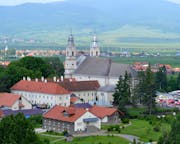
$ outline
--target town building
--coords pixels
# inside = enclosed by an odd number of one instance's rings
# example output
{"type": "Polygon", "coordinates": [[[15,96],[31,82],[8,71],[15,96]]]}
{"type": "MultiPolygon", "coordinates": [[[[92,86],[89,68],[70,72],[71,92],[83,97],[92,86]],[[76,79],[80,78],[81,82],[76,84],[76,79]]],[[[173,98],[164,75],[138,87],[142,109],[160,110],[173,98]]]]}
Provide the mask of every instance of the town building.
{"type": "Polygon", "coordinates": [[[96,101],[97,97],[97,91],[100,86],[98,82],[99,81],[62,81],[58,82],[62,87],[69,91],[73,94],[79,98],[80,98],[81,101],[85,103],[94,103],[96,101]]]}
{"type": "Polygon", "coordinates": [[[102,123],[111,124],[118,124],[120,121],[120,115],[123,115],[123,113],[117,109],[115,108],[110,108],[98,106],[93,106],[93,107],[89,109],[89,111],[99,118],[100,118],[102,123]]]}
{"type": "Polygon", "coordinates": [[[136,71],[133,70],[130,65],[126,64],[122,64],[113,62],[110,58],[105,58],[99,57],[100,55],[100,48],[97,42],[96,36],[94,36],[92,45],[90,49],[90,53],[89,56],[82,55],[78,57],[76,55],[77,51],[74,45],[74,39],[72,34],[71,34],[68,39],[68,44],[66,50],[65,70],[65,77],[68,78],[74,78],[78,81],[84,81],[97,80],[101,86],[108,85],[114,85],[116,84],[118,80],[120,75],[123,76],[125,75],[125,72],[131,74],[133,83],[133,85],[137,74],[136,75],[136,71]]]}
{"type": "Polygon", "coordinates": [[[100,87],[97,91],[97,98],[96,105],[98,105],[110,107],[113,105],[113,95],[115,91],[116,86],[114,85],[108,85],[100,87]]]}
{"type": "Polygon", "coordinates": [[[28,109],[32,109],[32,104],[24,97],[18,94],[6,93],[0,93],[0,109],[6,109],[15,110],[28,109]]]}
{"type": "Polygon", "coordinates": [[[71,107],[67,107],[57,106],[57,105],[55,106],[43,115],[43,128],[48,129],[46,130],[51,131],[60,132],[67,131],[72,134],[72,133],[86,131],[89,129],[87,128],[92,128],[92,127],[97,130],[101,128],[101,122],[99,118],[90,112],[89,111],[88,109],[77,108],[71,107]]]}
{"type": "Polygon", "coordinates": [[[54,105],[69,106],[70,104],[70,92],[61,86],[57,83],[51,82],[47,82],[46,80],[40,81],[36,79],[35,81],[32,81],[29,77],[28,80],[21,80],[11,87],[11,92],[15,94],[18,94],[23,96],[34,105],[41,105],[39,106],[45,105],[48,107],[53,107],[54,105]]]}

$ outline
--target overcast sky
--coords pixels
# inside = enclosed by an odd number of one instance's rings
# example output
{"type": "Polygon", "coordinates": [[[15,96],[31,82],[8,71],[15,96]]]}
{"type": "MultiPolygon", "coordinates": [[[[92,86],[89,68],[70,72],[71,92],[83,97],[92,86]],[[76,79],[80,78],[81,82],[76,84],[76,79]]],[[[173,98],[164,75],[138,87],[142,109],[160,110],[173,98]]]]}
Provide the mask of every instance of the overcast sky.
{"type": "MultiPolygon", "coordinates": [[[[0,0],[0,5],[16,5],[29,2],[39,2],[44,3],[58,1],[66,1],[64,0],[0,0]]],[[[177,4],[180,4],[180,0],[166,0],[177,4]]]]}

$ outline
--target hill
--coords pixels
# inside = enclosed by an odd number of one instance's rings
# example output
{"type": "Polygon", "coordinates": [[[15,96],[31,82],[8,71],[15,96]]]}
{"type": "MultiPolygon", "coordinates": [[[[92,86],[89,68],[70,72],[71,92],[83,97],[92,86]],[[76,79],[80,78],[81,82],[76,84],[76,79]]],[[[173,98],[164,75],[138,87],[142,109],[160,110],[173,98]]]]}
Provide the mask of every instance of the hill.
{"type": "Polygon", "coordinates": [[[171,3],[166,0],[153,0],[149,1],[143,0],[104,0],[67,0],[62,2],[56,2],[44,4],[36,3],[28,3],[16,6],[0,6],[0,35],[6,35],[11,37],[33,39],[38,40],[43,43],[51,43],[64,45],[66,41],[65,40],[71,28],[77,36],[77,41],[85,46],[89,45],[90,35],[96,31],[96,32],[102,40],[102,44],[107,46],[128,48],[149,47],[155,48],[157,43],[157,47],[162,47],[167,43],[166,47],[180,48],[180,19],[178,15],[180,12],[180,5],[171,3]],[[159,38],[157,40],[153,38],[159,38]]]}

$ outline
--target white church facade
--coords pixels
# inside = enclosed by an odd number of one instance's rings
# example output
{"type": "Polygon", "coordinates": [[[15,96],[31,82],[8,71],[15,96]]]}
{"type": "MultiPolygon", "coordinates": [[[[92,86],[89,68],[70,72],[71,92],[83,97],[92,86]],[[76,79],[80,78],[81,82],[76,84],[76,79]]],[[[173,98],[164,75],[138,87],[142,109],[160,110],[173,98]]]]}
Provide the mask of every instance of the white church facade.
{"type": "Polygon", "coordinates": [[[101,86],[110,85],[116,85],[120,75],[124,76],[126,72],[132,75],[133,84],[136,76],[136,72],[132,69],[130,65],[126,64],[122,64],[113,62],[110,58],[100,57],[100,48],[98,44],[97,37],[95,36],[94,35],[93,39],[89,52],[89,56],[86,56],[82,55],[78,57],[76,56],[77,52],[74,41],[73,35],[71,34],[68,39],[68,44],[66,48],[66,52],[65,69],[65,77],[68,78],[74,78],[78,81],[80,81],[97,80],[101,86]]]}

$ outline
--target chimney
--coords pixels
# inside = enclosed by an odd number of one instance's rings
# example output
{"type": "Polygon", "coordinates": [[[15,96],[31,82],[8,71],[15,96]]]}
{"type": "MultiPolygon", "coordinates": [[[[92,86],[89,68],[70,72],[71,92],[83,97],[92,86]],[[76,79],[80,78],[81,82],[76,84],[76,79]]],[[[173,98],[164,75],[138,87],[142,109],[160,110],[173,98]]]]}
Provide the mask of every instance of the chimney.
{"type": "Polygon", "coordinates": [[[69,81],[72,82],[72,81],[71,77],[69,81]]]}
{"type": "Polygon", "coordinates": [[[47,83],[47,79],[44,79],[44,82],[47,83]]]}
{"type": "Polygon", "coordinates": [[[36,78],[35,81],[38,82],[38,78],[36,78]]]}
{"type": "Polygon", "coordinates": [[[57,82],[60,82],[59,78],[58,80],[57,78],[57,82]]]}
{"type": "Polygon", "coordinates": [[[23,80],[26,80],[26,77],[23,77],[23,80]]]}
{"type": "Polygon", "coordinates": [[[44,77],[42,75],[41,79],[42,83],[44,81],[44,77]]]}
{"type": "Polygon", "coordinates": [[[27,77],[27,81],[31,81],[31,78],[29,77],[27,77]]]}
{"type": "Polygon", "coordinates": [[[56,81],[56,77],[54,75],[53,80],[55,83],[56,81]]]}
{"type": "Polygon", "coordinates": [[[61,81],[64,81],[64,77],[62,75],[61,77],[61,81]]]}

